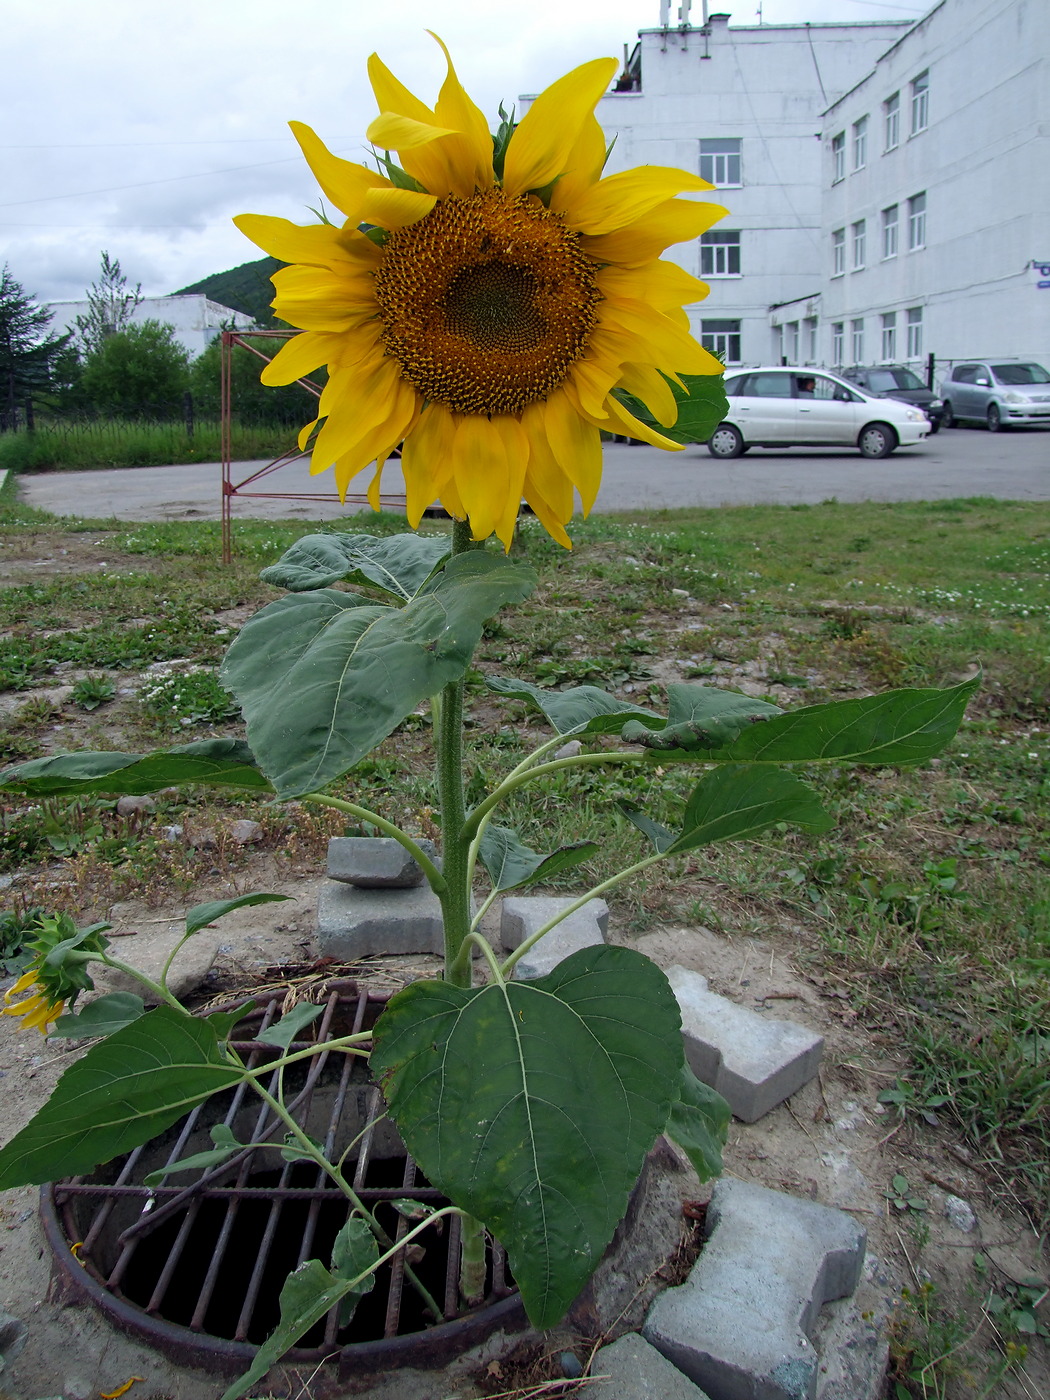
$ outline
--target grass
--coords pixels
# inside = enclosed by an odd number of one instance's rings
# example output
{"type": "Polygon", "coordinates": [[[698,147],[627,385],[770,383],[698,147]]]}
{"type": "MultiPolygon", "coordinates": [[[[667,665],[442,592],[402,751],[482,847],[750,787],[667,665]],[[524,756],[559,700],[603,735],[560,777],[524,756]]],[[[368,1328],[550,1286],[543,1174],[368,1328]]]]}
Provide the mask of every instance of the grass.
{"type": "MultiPolygon", "coordinates": [[[[32,432],[0,433],[0,471],[70,470],[116,468],[217,461],[221,458],[220,422],[198,419],[190,436],[181,421],[166,422],[108,419],[89,421],[42,423],[32,432]]],[[[288,427],[232,424],[231,447],[233,460],[253,460],[276,456],[294,444],[295,429],[288,427]]]]}
{"type": "MultiPolygon", "coordinates": [[[[784,830],[745,845],[701,852],[619,890],[619,917],[638,931],[663,918],[791,937],[800,955],[846,993],[861,1024],[905,1049],[898,1112],[948,1117],[1044,1225],[1050,1193],[1050,692],[1050,538],[1045,505],[974,498],[934,503],[752,507],[592,519],[574,526],[575,554],[568,556],[527,520],[519,544],[542,574],[535,596],[488,625],[469,687],[474,798],[539,738],[536,718],[516,702],[497,702],[484,687],[483,673],[511,673],[553,685],[593,683],[659,706],[668,682],[684,679],[748,690],[788,707],[900,685],[946,685],[981,666],[984,684],[951,751],[920,770],[823,771],[809,775],[838,819],[835,830],[815,841],[784,830]]],[[[0,687],[14,692],[0,735],[11,761],[53,748],[53,726],[79,712],[82,744],[136,748],[233,731],[212,675],[239,617],[276,595],[256,575],[308,527],[287,523],[239,523],[234,566],[220,566],[217,525],[187,523],[126,526],[62,521],[0,502],[0,568],[64,548],[84,559],[52,579],[15,571],[0,593],[0,632],[6,635],[0,687]],[[172,681],[165,704],[115,697],[88,713],[33,693],[66,677],[135,684],[146,666],[171,658],[202,667],[192,693],[172,681]]],[[[77,898],[98,890],[145,890],[157,899],[208,869],[245,858],[231,847],[202,858],[163,842],[159,827],[184,822],[216,826],[242,815],[262,821],[271,849],[318,860],[331,824],[296,812],[192,794],[162,798],[152,818],[130,822],[105,804],[76,808],[8,802],[0,821],[0,868],[60,857],[70,862],[77,898]]],[[[615,811],[614,798],[629,798],[659,820],[672,821],[691,784],[683,767],[663,772],[559,775],[529,789],[504,818],[541,849],[593,835],[603,848],[586,869],[562,876],[562,889],[597,881],[640,856],[640,837],[615,811]]],[[[346,795],[434,836],[428,718],[412,717],[344,782],[346,795]]],[[[367,528],[388,533],[405,527],[397,517],[380,516],[367,528]]]]}

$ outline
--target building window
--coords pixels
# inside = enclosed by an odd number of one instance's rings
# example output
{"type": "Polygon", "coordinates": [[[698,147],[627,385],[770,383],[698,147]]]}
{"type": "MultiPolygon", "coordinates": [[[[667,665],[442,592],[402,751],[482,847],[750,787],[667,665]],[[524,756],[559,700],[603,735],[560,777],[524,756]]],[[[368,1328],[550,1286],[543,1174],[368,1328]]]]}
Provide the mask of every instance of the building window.
{"type": "Polygon", "coordinates": [[[914,135],[928,127],[929,72],[926,70],[917,76],[911,83],[911,134],[914,135]]]}
{"type": "Polygon", "coordinates": [[[882,314],[881,320],[881,356],[883,361],[892,363],[896,358],[896,312],[882,314]]]}
{"type": "Polygon", "coordinates": [[[815,363],[817,358],[817,329],[818,325],[817,318],[807,318],[804,323],[805,331],[805,360],[807,364],[815,363]]]}
{"type": "Polygon", "coordinates": [[[832,232],[833,256],[833,276],[843,275],[845,271],[845,228],[832,232]]]}
{"type": "Polygon", "coordinates": [[[853,270],[864,269],[866,263],[866,220],[860,220],[852,225],[853,270]]]}
{"type": "Polygon", "coordinates": [[[866,115],[852,125],[852,140],[853,170],[857,171],[865,167],[867,162],[866,158],[867,146],[868,118],[866,115]]]}
{"type": "Polygon", "coordinates": [[[926,244],[926,193],[922,192],[908,199],[908,246],[910,251],[924,248],[926,244]]]}
{"type": "Polygon", "coordinates": [[[832,184],[845,178],[845,133],[841,132],[832,138],[832,151],[833,167],[832,184]]]}
{"type": "Polygon", "coordinates": [[[716,231],[703,234],[701,238],[701,276],[715,277],[741,275],[740,250],[741,236],[740,231],[716,231]]]}
{"type": "Polygon", "coordinates": [[[715,187],[738,187],[742,185],[741,138],[730,139],[701,139],[700,144],[700,177],[715,187]]]}
{"type": "Polygon", "coordinates": [[[883,103],[884,125],[884,151],[888,152],[898,146],[900,138],[900,92],[895,92],[883,103]]]}
{"type": "Polygon", "coordinates": [[[832,367],[842,367],[844,358],[845,327],[844,323],[832,323],[832,367]]]}
{"type": "Polygon", "coordinates": [[[732,363],[739,363],[741,359],[740,320],[705,320],[701,321],[701,345],[725,364],[732,363]]]}
{"type": "Polygon", "coordinates": [[[851,321],[851,347],[853,363],[858,365],[863,364],[864,356],[864,322],[862,318],[851,321]]]}
{"type": "Polygon", "coordinates": [[[899,207],[895,204],[882,211],[882,257],[886,259],[896,257],[898,249],[899,207]]]}
{"type": "Polygon", "coordinates": [[[907,308],[907,358],[912,359],[921,357],[922,353],[923,331],[923,307],[907,308]]]}
{"type": "Polygon", "coordinates": [[[798,365],[800,351],[799,322],[795,321],[786,324],[785,328],[786,338],[786,353],[789,363],[798,365]]]}

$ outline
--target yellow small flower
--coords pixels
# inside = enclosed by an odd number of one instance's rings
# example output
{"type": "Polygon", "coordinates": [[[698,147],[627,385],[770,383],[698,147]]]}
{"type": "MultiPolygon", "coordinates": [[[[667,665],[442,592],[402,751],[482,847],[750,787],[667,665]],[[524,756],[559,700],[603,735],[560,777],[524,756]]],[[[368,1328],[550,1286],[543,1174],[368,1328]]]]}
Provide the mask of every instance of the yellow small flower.
{"type": "MultiPolygon", "coordinates": [[[[23,1017],[25,1026],[38,1029],[46,1035],[50,1027],[62,1013],[65,1000],[52,1001],[44,989],[40,988],[35,994],[14,1005],[5,1005],[0,1014],[23,1017]]],[[[22,994],[37,985],[38,968],[33,966],[23,974],[4,996],[5,1003],[9,1003],[22,994]]]]}
{"type": "Polygon", "coordinates": [[[659,255],[670,245],[696,238],[726,212],[719,206],[677,197],[712,187],[681,169],[647,166],[602,178],[607,146],[594,112],[617,67],[613,58],[585,63],[545,89],[513,131],[505,125],[497,138],[460,84],[446,50],[447,75],[433,110],[417,98],[373,55],[367,66],[380,112],[367,133],[379,149],[397,152],[402,166],[381,162],[388,175],[334,156],[308,126],[290,125],[322,190],[346,221],[302,227],[272,216],[242,215],[235,222],[250,239],[287,265],[274,275],[276,314],[304,332],[290,340],[261,375],[267,385],[289,384],[325,364],[330,369],[317,420],[299,434],[302,449],[319,421],[311,472],[333,468],[342,497],[356,474],[377,463],[368,498],[378,509],[381,466],[400,442],[411,525],[436,498],[453,517],[469,520],[475,540],[495,534],[509,546],[522,496],[554,539],[570,547],[566,529],[578,493],[586,514],[597,496],[602,466],[600,430],[628,435],[674,451],[681,447],[631,415],[615,395],[622,390],[642,401],[660,424],[674,425],[678,409],[669,384],[683,374],[720,374],[723,366],[691,337],[684,305],[706,296],[707,286],[659,255]]]}

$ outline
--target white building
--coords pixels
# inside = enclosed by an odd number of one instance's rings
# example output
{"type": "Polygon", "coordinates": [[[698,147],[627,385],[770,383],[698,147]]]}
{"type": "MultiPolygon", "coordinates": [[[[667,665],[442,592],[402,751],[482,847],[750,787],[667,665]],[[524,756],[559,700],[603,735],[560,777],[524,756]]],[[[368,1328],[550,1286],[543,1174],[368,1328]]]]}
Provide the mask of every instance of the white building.
{"type": "MultiPolygon", "coordinates": [[[[252,317],[210,300],[201,293],[188,293],[164,297],[144,298],[131,314],[130,320],[137,323],[152,320],[172,326],[177,340],[194,359],[219,335],[223,327],[243,330],[252,328],[255,324],[252,317]]],[[[57,333],[75,329],[76,317],[88,315],[89,303],[85,300],[52,301],[46,305],[52,316],[51,330],[57,333]]]]}
{"type": "MultiPolygon", "coordinates": [[[[920,366],[931,351],[939,364],[970,357],[1013,356],[1046,362],[1050,346],[1050,190],[1050,9],[1031,0],[943,0],[886,50],[867,74],[825,112],[820,356],[828,365],[898,361],[920,366]]],[[[798,309],[781,307],[773,314],[788,344],[798,309]]]]}
{"type": "Polygon", "coordinates": [[[691,0],[685,0],[671,26],[669,0],[661,0],[662,27],[641,32],[614,90],[599,103],[598,117],[613,146],[609,173],[644,163],[679,166],[700,174],[719,188],[705,197],[725,205],[730,214],[697,242],[677,245],[666,254],[710,284],[709,298],[688,310],[694,334],[729,363],[788,362],[839,365],[886,360],[921,362],[932,351],[939,362],[978,355],[1050,356],[1050,246],[1050,32],[1044,0],[943,0],[920,21],[730,26],[728,14],[711,14],[699,27],[690,25],[691,0]]]}

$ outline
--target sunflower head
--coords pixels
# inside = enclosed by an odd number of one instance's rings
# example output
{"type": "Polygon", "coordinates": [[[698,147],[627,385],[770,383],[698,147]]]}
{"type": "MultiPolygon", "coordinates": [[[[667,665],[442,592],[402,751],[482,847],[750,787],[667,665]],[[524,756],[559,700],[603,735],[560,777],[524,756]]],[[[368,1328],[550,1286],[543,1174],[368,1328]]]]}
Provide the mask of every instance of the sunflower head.
{"type": "Polygon", "coordinates": [[[400,444],[411,524],[437,499],[456,519],[469,519],[475,540],[495,532],[508,547],[523,497],[552,536],[568,547],[565,527],[579,499],[586,514],[600,486],[602,429],[677,451],[680,445],[642,423],[624,407],[627,395],[641,400],[658,423],[673,426],[678,408],[670,385],[683,374],[721,374],[721,365],[692,339],[684,305],[706,296],[706,286],[660,255],[668,245],[694,239],[725,213],[721,207],[680,197],[711,188],[693,172],[650,166],[603,177],[607,143],[593,112],[618,67],[613,59],[585,63],[544,90],[518,125],[504,118],[495,136],[460,84],[451,62],[434,108],[412,95],[373,54],[368,69],[380,112],[367,135],[385,153],[373,169],[335,157],[308,126],[291,126],[325,195],[344,217],[342,223],[302,227],[267,216],[243,215],[235,221],[250,238],[287,265],[274,275],[276,314],[301,331],[262,372],[265,384],[290,384],[325,363],[330,371],[317,419],[299,437],[303,448],[313,435],[312,471],[334,467],[341,496],[358,473],[376,464],[368,499],[378,508],[380,474],[388,455],[400,444]]]}
{"type": "Polygon", "coordinates": [[[66,1001],[73,1003],[82,991],[93,989],[94,984],[87,970],[88,963],[99,959],[108,944],[101,934],[108,924],[95,924],[81,930],[67,914],[42,915],[37,922],[37,937],[23,946],[35,956],[17,982],[5,993],[2,1014],[21,1017],[26,1027],[35,1027],[46,1035],[51,1025],[61,1015],[66,1001]]]}

